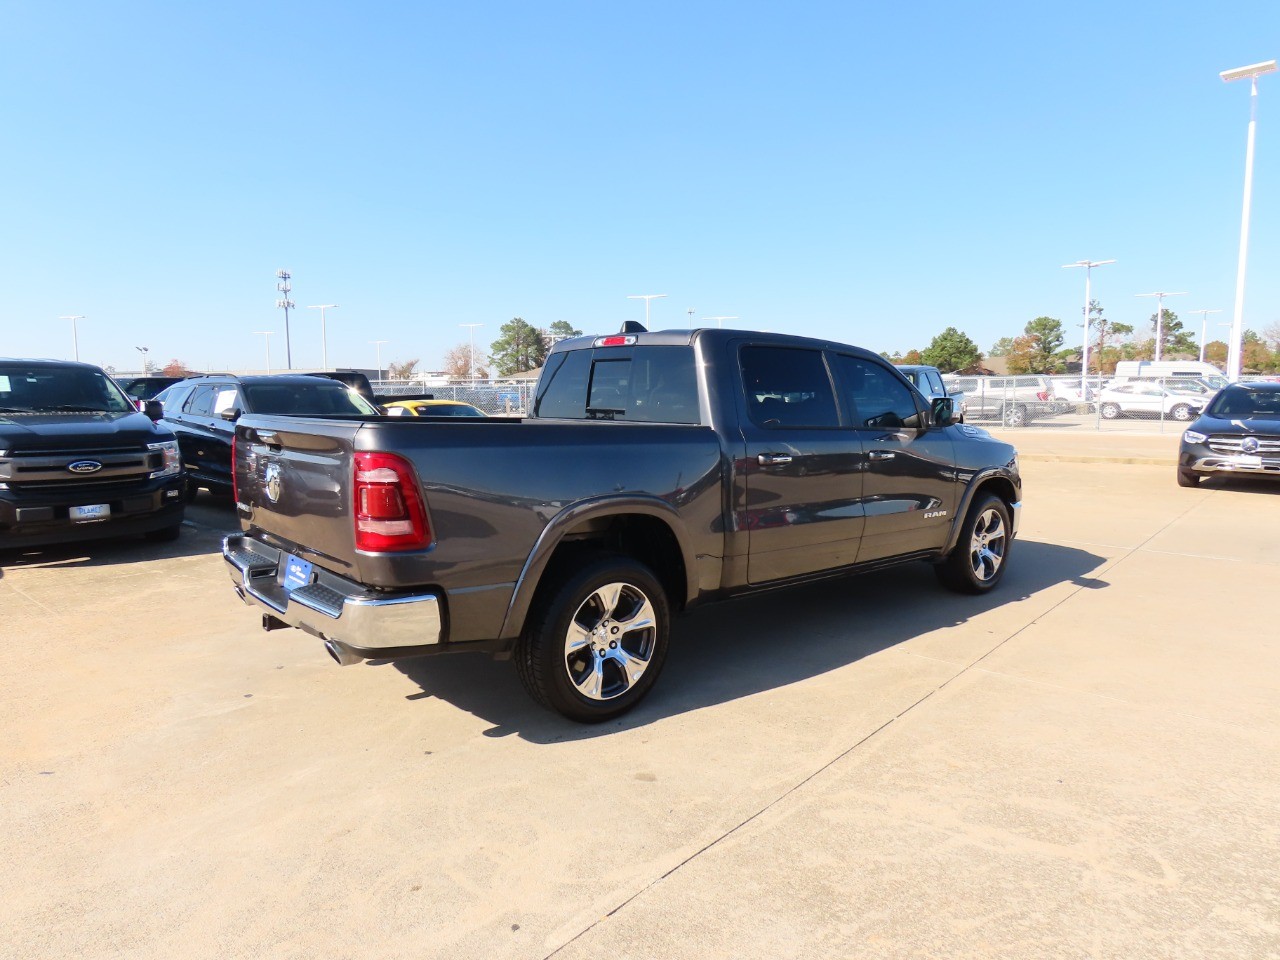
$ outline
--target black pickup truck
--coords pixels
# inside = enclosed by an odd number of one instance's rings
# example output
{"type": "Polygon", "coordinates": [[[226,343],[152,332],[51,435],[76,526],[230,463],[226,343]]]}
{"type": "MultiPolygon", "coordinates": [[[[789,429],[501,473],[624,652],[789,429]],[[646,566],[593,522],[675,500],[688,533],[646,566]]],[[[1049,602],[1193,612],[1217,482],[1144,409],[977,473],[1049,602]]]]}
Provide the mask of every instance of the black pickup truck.
{"type": "Polygon", "coordinates": [[[445,419],[362,416],[315,418],[244,416],[237,425],[234,476],[241,533],[224,541],[224,555],[240,599],[262,609],[267,630],[292,625],[320,638],[338,663],[472,649],[515,658],[523,684],[538,702],[580,722],[603,721],[632,707],[650,690],[664,662],[672,614],[703,603],[766,588],[913,561],[930,561],[946,586],[981,594],[1000,582],[1017,528],[1022,490],[1015,449],[958,422],[949,397],[927,403],[899,372],[871,352],[841,344],[789,336],[710,330],[628,333],[563,340],[548,355],[529,418],[445,419]]]}
{"type": "Polygon", "coordinates": [[[132,400],[99,368],[88,364],[49,360],[0,360],[0,550],[141,533],[152,539],[174,539],[179,535],[183,516],[183,470],[177,442],[171,431],[160,422],[160,405],[147,400],[147,412],[138,412],[132,400]]]}

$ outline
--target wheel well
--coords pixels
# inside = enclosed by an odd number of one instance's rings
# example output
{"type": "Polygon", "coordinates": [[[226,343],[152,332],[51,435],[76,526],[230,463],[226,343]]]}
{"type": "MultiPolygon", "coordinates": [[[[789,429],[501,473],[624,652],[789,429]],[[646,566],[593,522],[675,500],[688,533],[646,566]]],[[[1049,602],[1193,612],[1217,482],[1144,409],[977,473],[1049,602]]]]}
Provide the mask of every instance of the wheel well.
{"type": "Polygon", "coordinates": [[[981,484],[975,494],[975,500],[978,495],[985,493],[991,493],[1001,498],[1010,508],[1017,499],[1016,491],[1011,481],[1003,477],[991,477],[981,484]]]}
{"type": "Polygon", "coordinates": [[[687,579],[684,558],[677,538],[667,523],[656,517],[643,514],[622,514],[585,520],[567,532],[551,556],[538,588],[540,593],[545,585],[559,578],[563,572],[576,566],[587,553],[607,553],[634,558],[647,566],[662,585],[673,611],[683,609],[687,598],[687,579]]]}

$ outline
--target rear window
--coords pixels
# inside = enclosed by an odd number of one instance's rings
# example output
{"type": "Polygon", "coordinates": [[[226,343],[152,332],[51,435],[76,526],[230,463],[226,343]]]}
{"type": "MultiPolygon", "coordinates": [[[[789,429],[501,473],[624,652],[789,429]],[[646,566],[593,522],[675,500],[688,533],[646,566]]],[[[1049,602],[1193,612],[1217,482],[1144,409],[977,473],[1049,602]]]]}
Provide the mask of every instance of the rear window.
{"type": "Polygon", "coordinates": [[[248,411],[253,413],[289,415],[329,415],[378,414],[375,407],[352,390],[340,383],[317,378],[314,383],[285,382],[248,384],[243,387],[248,411]]]}
{"type": "Polygon", "coordinates": [[[535,402],[534,413],[539,418],[616,420],[638,422],[694,424],[700,422],[697,384],[692,347],[679,346],[640,346],[625,350],[606,349],[569,351],[559,363],[549,364],[535,402]]]}

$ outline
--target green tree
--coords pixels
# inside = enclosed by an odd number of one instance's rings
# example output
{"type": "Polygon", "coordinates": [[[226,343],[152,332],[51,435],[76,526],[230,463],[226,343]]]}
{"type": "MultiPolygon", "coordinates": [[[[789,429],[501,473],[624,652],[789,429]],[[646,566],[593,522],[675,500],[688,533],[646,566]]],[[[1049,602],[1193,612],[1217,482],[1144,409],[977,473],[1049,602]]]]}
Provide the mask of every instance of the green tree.
{"type": "Polygon", "coordinates": [[[993,344],[988,355],[991,357],[1002,357],[1008,355],[1013,347],[1013,338],[1009,337],[1002,337],[993,344]]]}
{"type": "Polygon", "coordinates": [[[1058,366],[1054,354],[1062,347],[1065,337],[1061,321],[1055,318],[1040,316],[1027,323],[1023,334],[1030,339],[1027,354],[1028,365],[1027,373],[1041,374],[1054,372],[1058,366]]]}
{"type": "Polygon", "coordinates": [[[933,338],[928,348],[921,352],[922,362],[936,367],[943,372],[954,372],[964,370],[977,364],[983,359],[982,353],[968,336],[953,327],[949,327],[933,338]]]}
{"type": "MultiPolygon", "coordinates": [[[[1193,336],[1183,329],[1183,325],[1174,312],[1165,308],[1161,325],[1161,357],[1166,358],[1172,354],[1184,354],[1193,353],[1198,355],[1198,347],[1193,336]]],[[[1149,319],[1150,328],[1154,337],[1157,325],[1157,314],[1153,313],[1149,319]]]]}
{"type": "Polygon", "coordinates": [[[572,337],[581,336],[584,331],[574,328],[568,321],[562,320],[558,320],[549,325],[547,334],[557,340],[572,337]]]}
{"type": "Polygon", "coordinates": [[[548,350],[540,332],[521,318],[517,317],[500,327],[500,337],[490,345],[490,359],[499,376],[508,376],[536,369],[543,365],[548,350]]]}
{"type": "Polygon", "coordinates": [[[1090,301],[1090,318],[1095,337],[1090,349],[1090,370],[1106,373],[1114,373],[1115,365],[1121,358],[1119,348],[1108,348],[1108,340],[1116,340],[1120,337],[1131,335],[1134,329],[1132,325],[1120,323],[1110,320],[1104,316],[1104,309],[1097,299],[1090,301]]]}

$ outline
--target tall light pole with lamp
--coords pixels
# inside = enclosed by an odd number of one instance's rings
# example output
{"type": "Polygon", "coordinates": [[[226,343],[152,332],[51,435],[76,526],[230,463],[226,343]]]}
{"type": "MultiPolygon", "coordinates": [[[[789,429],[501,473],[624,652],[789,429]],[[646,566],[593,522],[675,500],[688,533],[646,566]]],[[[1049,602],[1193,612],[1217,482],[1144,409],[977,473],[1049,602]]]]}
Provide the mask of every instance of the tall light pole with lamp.
{"type": "Polygon", "coordinates": [[[469,328],[470,334],[470,346],[468,376],[470,380],[474,381],[475,377],[475,360],[474,329],[485,325],[481,323],[472,323],[470,324],[459,324],[460,327],[469,328]]]}
{"type": "Polygon", "coordinates": [[[1199,361],[1203,363],[1205,360],[1205,349],[1207,330],[1207,315],[1223,312],[1219,309],[1201,309],[1198,310],[1187,311],[1192,314],[1198,313],[1202,315],[1202,325],[1199,352],[1199,361]]]}
{"type": "Polygon", "coordinates": [[[261,335],[265,337],[266,351],[266,371],[269,376],[271,372],[270,338],[273,332],[271,331],[257,331],[252,335],[261,335]]]}
{"type": "Polygon", "coordinates": [[[381,345],[390,341],[383,339],[368,342],[375,345],[377,354],[378,378],[379,382],[383,379],[380,352],[381,345]]]}
{"type": "Polygon", "coordinates": [[[1134,295],[1138,297],[1157,297],[1158,305],[1156,319],[1154,361],[1160,361],[1162,356],[1163,336],[1163,299],[1168,296],[1188,295],[1186,292],[1156,292],[1134,295]]]}
{"type": "Polygon", "coordinates": [[[292,370],[291,353],[291,344],[289,324],[289,310],[295,308],[295,303],[289,299],[291,274],[286,269],[279,269],[276,275],[278,279],[277,290],[284,296],[276,301],[276,306],[284,310],[286,346],[286,355],[287,369],[292,370]]]}
{"type": "Polygon", "coordinates": [[[60,316],[59,319],[71,321],[73,329],[73,339],[74,359],[79,362],[78,343],[78,336],[77,321],[80,319],[86,319],[85,315],[68,315],[66,316],[60,316]]]}
{"type": "Polygon", "coordinates": [[[645,324],[647,330],[650,325],[650,306],[651,300],[668,297],[666,294],[649,294],[645,295],[628,295],[626,299],[643,299],[645,302],[645,324]]]}
{"type": "Polygon", "coordinates": [[[307,309],[318,309],[321,311],[322,335],[322,365],[327,371],[329,367],[327,360],[327,335],[325,317],[325,309],[339,308],[337,304],[323,304],[321,305],[309,305],[307,309]]]}
{"type": "Polygon", "coordinates": [[[1240,378],[1242,361],[1243,311],[1251,201],[1253,163],[1257,121],[1258,77],[1277,70],[1277,60],[1271,60],[1221,72],[1220,76],[1224,83],[1247,78],[1251,80],[1250,119],[1248,127],[1243,203],[1234,312],[1228,349],[1228,379],[1234,381],[1240,378]]]}
{"type": "Polygon", "coordinates": [[[150,371],[148,358],[149,348],[147,347],[135,347],[135,349],[139,351],[142,357],[142,372],[144,377],[149,375],[150,371]]]}
{"type": "MultiPolygon", "coordinates": [[[[1063,265],[1063,268],[1073,268],[1082,267],[1086,269],[1086,277],[1084,311],[1083,315],[1084,323],[1083,347],[1081,357],[1081,402],[1087,402],[1087,381],[1091,322],[1090,318],[1091,298],[1091,271],[1093,267],[1114,263],[1115,259],[1099,261],[1081,260],[1071,264],[1063,265]]],[[[1099,390],[1101,390],[1102,363],[1099,357],[1099,390]]]]}

